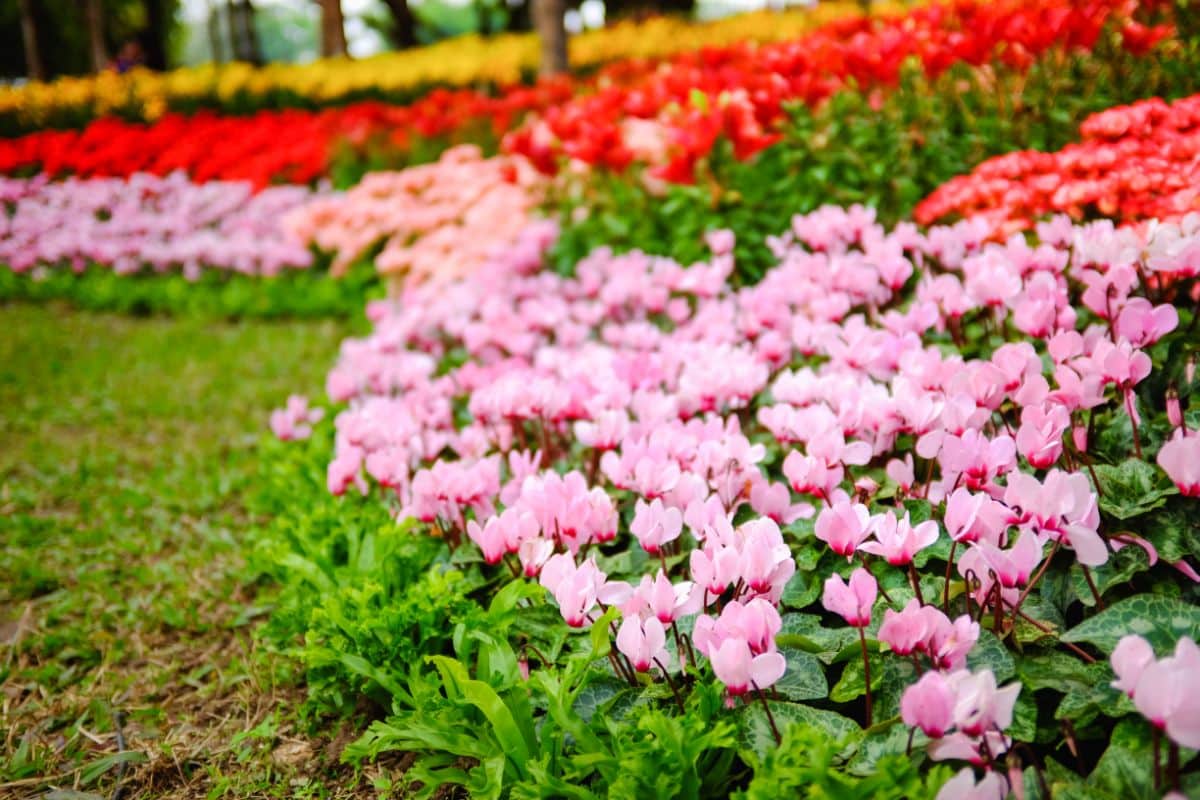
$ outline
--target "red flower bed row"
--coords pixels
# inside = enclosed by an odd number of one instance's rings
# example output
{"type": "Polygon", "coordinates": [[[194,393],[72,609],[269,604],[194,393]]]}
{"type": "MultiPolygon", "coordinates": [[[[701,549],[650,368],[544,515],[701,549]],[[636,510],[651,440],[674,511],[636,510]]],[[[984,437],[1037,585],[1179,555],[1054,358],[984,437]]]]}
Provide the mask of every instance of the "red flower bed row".
{"type": "Polygon", "coordinates": [[[926,198],[915,210],[916,219],[925,225],[952,215],[986,219],[1000,236],[1030,227],[1037,218],[1063,212],[1078,220],[1096,214],[1128,222],[1153,218],[1173,220],[1200,209],[1200,94],[1169,104],[1158,98],[1114,108],[1089,117],[1081,127],[1082,141],[1055,152],[1022,151],[990,159],[968,174],[952,179],[926,198]]]}
{"type": "Polygon", "coordinates": [[[546,109],[537,119],[506,137],[506,149],[524,154],[544,170],[553,171],[563,156],[619,170],[657,150],[657,176],[674,181],[689,181],[696,161],[708,153],[720,134],[731,139],[738,157],[745,158],[776,140],[775,127],[784,115],[783,104],[798,101],[814,104],[847,86],[872,87],[895,85],[905,63],[915,58],[927,74],[936,76],[958,61],[978,65],[997,59],[1013,68],[1024,68],[1049,48],[1091,49],[1105,26],[1116,18],[1122,25],[1124,47],[1142,53],[1171,32],[1169,26],[1146,27],[1129,19],[1132,10],[1152,4],[1112,0],[1004,0],[1000,2],[961,1],[915,8],[902,16],[848,19],[828,24],[799,39],[760,47],[736,46],[684,54],[652,69],[629,63],[611,68],[600,89],[546,109]],[[629,120],[655,120],[661,141],[654,145],[644,125],[630,125],[629,120]]]}
{"type": "Polygon", "coordinates": [[[720,134],[732,140],[738,157],[746,158],[775,141],[785,102],[815,103],[848,86],[877,87],[895,83],[906,60],[915,59],[933,76],[957,62],[980,64],[996,59],[1019,69],[1053,46],[1089,49],[1114,16],[1122,22],[1126,47],[1142,52],[1171,31],[1165,25],[1150,29],[1129,20],[1129,13],[1156,0],[1000,0],[961,0],[916,8],[901,16],[845,18],[789,42],[762,46],[740,45],[689,52],[660,62],[628,60],[611,64],[591,79],[550,79],[529,87],[512,87],[493,97],[472,90],[436,91],[406,107],[367,103],[314,112],[294,110],[240,117],[167,115],[151,125],[99,119],[80,132],[42,132],[0,143],[0,174],[36,168],[53,175],[112,176],[185,170],[195,179],[244,179],[263,185],[273,181],[307,182],[327,173],[336,143],[344,139],[360,143],[374,136],[386,136],[396,148],[406,149],[414,136],[465,139],[483,127],[496,137],[507,131],[506,150],[527,156],[542,170],[553,173],[565,157],[620,170],[636,160],[654,166],[657,176],[674,181],[690,181],[697,160],[707,154],[720,134]]]}
{"type": "Polygon", "coordinates": [[[0,143],[0,174],[35,169],[52,175],[125,176],[140,172],[163,175],[184,169],[194,180],[248,180],[261,187],[273,182],[307,183],[327,174],[334,151],[341,142],[362,143],[373,137],[386,136],[394,147],[406,149],[415,136],[430,137],[449,135],[473,126],[489,126],[496,137],[512,127],[525,112],[571,96],[572,82],[562,79],[540,82],[535,88],[517,87],[496,98],[471,90],[439,90],[406,107],[369,102],[317,111],[292,110],[259,112],[249,116],[225,116],[204,111],[192,116],[168,114],[151,124],[134,123],[112,118],[96,120],[81,131],[43,131],[0,143]]]}

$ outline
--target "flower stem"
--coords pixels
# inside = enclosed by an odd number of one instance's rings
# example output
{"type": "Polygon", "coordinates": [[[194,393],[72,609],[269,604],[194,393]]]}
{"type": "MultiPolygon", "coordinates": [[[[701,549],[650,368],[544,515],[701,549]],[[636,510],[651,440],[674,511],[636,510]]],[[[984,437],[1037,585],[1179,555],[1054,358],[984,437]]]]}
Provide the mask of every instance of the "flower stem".
{"type": "Polygon", "coordinates": [[[768,722],[778,747],[781,743],[781,735],[776,724],[764,692],[753,681],[752,684],[762,704],[767,717],[768,722]]]}
{"type": "Polygon", "coordinates": [[[1056,538],[1051,550],[1042,563],[1037,572],[1022,592],[1013,608],[1014,614],[1018,613],[1023,603],[1029,594],[1043,576],[1053,558],[1057,553],[1061,546],[1061,538],[1056,538]]]}
{"type": "Polygon", "coordinates": [[[1088,566],[1080,564],[1081,568],[1087,583],[1098,609],[1102,611],[1105,609],[1105,605],[1101,597],[1093,578],[1091,571],[1088,566]]]}
{"type": "Polygon", "coordinates": [[[1143,459],[1143,452],[1133,404],[1133,394],[1132,389],[1125,389],[1125,404],[1130,420],[1135,452],[1138,459],[1143,459]]]}
{"type": "Polygon", "coordinates": [[[951,577],[951,573],[958,541],[953,540],[946,565],[943,595],[943,611],[949,616],[949,589],[951,577]]]}
{"type": "Polygon", "coordinates": [[[909,569],[909,574],[915,595],[921,605],[924,605],[922,591],[920,587],[919,580],[914,564],[910,561],[908,565],[909,569]]]}
{"type": "Polygon", "coordinates": [[[866,728],[872,727],[872,715],[871,677],[868,652],[865,634],[865,629],[862,627],[858,627],[860,643],[862,651],[864,667],[865,689],[866,717],[866,728]]]}
{"type": "Polygon", "coordinates": [[[673,694],[678,707],[681,713],[686,713],[684,705],[680,694],[668,671],[661,661],[655,658],[654,662],[663,673],[665,679],[673,694]]]}
{"type": "Polygon", "coordinates": [[[1154,789],[1157,791],[1161,785],[1160,760],[1160,730],[1156,727],[1152,727],[1152,748],[1154,789]]]}

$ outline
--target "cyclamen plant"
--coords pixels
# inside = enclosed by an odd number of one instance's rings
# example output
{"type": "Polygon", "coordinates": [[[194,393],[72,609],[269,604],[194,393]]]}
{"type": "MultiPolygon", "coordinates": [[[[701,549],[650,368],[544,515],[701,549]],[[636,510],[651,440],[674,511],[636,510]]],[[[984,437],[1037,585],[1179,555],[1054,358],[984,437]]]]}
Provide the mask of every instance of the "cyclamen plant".
{"type": "MultiPolygon", "coordinates": [[[[728,706],[758,701],[779,738],[770,698],[789,666],[781,645],[787,609],[819,605],[854,629],[862,662],[862,706],[841,709],[873,725],[873,663],[911,668],[914,677],[889,710],[926,742],[929,758],[968,764],[943,790],[944,797],[1002,797],[1015,787],[1012,775],[1041,764],[1009,732],[1022,686],[971,662],[984,637],[1018,648],[1026,641],[1045,641],[1089,665],[1103,659],[1062,634],[1040,595],[1053,563],[1082,575],[1084,605],[1106,607],[1097,572],[1130,545],[1194,581],[1200,577],[1184,555],[1163,553],[1137,532],[1110,528],[1101,514],[1115,458],[1144,474],[1154,458],[1182,496],[1200,495],[1198,444],[1180,400],[1194,389],[1194,371],[1155,376],[1155,347],[1179,325],[1181,307],[1194,319],[1200,243],[1191,224],[1118,229],[1105,222],[1076,227],[1061,217],[1039,226],[1040,240],[987,241],[988,226],[970,221],[922,232],[908,223],[885,232],[866,208],[822,208],[771,241],[779,263],[757,286],[730,289],[732,233],[712,236],[713,258],[686,268],[665,258],[596,251],[568,278],[536,270],[553,228],[529,227],[513,252],[464,282],[408,289],[398,301],[369,307],[376,329],[367,339],[347,341],[326,386],[332,399],[349,404],[336,418],[336,454],[327,474],[332,493],[375,485],[401,518],[419,519],[456,549],[472,541],[488,564],[544,586],[569,627],[609,626],[617,647],[609,656],[613,676],[634,685],[661,678],[682,710],[690,686],[712,674],[725,688],[728,706]],[[1176,382],[1161,412],[1145,383],[1176,382]],[[1161,436],[1162,413],[1175,433],[1161,436]]],[[[1176,743],[1192,746],[1190,711],[1138,682],[1154,672],[1146,648],[1124,643],[1113,656],[1121,686],[1176,743]]],[[[1164,673],[1181,682],[1192,651],[1183,643],[1164,673]]]]}

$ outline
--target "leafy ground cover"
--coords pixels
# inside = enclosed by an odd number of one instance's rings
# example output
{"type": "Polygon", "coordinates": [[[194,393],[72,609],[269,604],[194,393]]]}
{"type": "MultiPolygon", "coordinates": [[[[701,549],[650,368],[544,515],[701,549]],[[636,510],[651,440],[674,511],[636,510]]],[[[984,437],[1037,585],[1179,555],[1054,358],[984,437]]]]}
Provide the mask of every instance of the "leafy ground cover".
{"type": "Polygon", "coordinates": [[[5,741],[0,758],[0,796],[28,797],[52,788],[88,793],[74,797],[113,796],[119,778],[123,797],[315,796],[350,797],[372,792],[369,781],[337,766],[337,728],[312,737],[295,701],[303,695],[292,667],[257,644],[250,629],[269,603],[246,561],[243,535],[257,520],[247,491],[258,464],[254,456],[268,409],[300,383],[316,388],[348,325],[331,321],[229,324],[198,319],[138,319],[73,311],[58,305],[0,305],[0,486],[0,724],[5,741]]]}

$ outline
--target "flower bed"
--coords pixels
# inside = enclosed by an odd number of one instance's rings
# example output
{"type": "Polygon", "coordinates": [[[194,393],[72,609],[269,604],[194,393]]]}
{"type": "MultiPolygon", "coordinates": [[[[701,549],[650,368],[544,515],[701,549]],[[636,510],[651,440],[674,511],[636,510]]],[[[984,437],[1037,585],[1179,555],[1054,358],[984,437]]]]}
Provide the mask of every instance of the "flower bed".
{"type": "Polygon", "coordinates": [[[393,163],[408,164],[427,140],[491,144],[507,131],[506,150],[526,156],[543,171],[552,172],[567,158],[595,166],[621,169],[636,161],[654,166],[657,177],[676,182],[692,181],[697,161],[709,154],[719,136],[729,139],[738,158],[745,158],[778,140],[784,105],[793,101],[817,102],[850,85],[865,88],[895,84],[905,60],[916,59],[927,74],[938,75],[953,63],[985,64],[997,59],[1019,69],[1052,46],[1091,49],[1107,22],[1121,24],[1123,46],[1142,53],[1171,31],[1168,25],[1148,29],[1122,15],[1126,2],[1098,0],[1082,5],[1043,0],[1033,3],[980,3],[964,0],[951,6],[918,7],[901,16],[847,17],[792,40],[756,47],[743,43],[687,52],[661,62],[635,59],[613,62],[591,77],[547,79],[529,87],[511,86],[494,95],[473,89],[437,90],[405,106],[366,103],[322,111],[261,112],[247,117],[165,115],[149,126],[102,118],[79,132],[44,131],[0,143],[0,173],[40,170],[53,174],[114,175],[184,169],[198,179],[249,179],[261,185],[274,181],[306,183],[329,173],[336,148],[380,146],[393,163]]]}
{"type": "Polygon", "coordinates": [[[302,243],[288,235],[279,222],[282,216],[310,201],[314,194],[301,186],[272,187],[256,193],[250,183],[214,181],[194,184],[179,172],[163,178],[140,173],[127,178],[70,179],[55,184],[42,177],[31,179],[0,179],[0,202],[6,210],[0,216],[0,262],[18,274],[62,265],[77,272],[99,265],[121,275],[178,271],[193,280],[207,269],[268,277],[312,266],[312,255],[302,243]]]}
{"type": "MultiPolygon", "coordinates": [[[[508,257],[467,281],[409,289],[399,302],[372,304],[373,335],[345,343],[326,390],[339,405],[326,487],[384,504],[402,525],[370,539],[371,561],[411,575],[398,583],[349,554],[343,568],[329,552],[364,553],[362,526],[286,535],[272,543],[271,561],[312,565],[276,573],[311,595],[287,619],[308,633],[308,656],[329,680],[386,693],[394,712],[348,751],[358,758],[394,749],[418,754],[409,776],[429,790],[450,782],[493,797],[549,786],[639,795],[661,776],[768,797],[783,787],[828,781],[855,796],[933,797],[1002,797],[1015,786],[1055,785],[1055,796],[1091,796],[1126,784],[1192,787],[1193,691],[1155,692],[1152,676],[1186,682],[1200,625],[1196,600],[1198,416],[1186,407],[1195,391],[1194,291],[1200,268],[1200,216],[1142,232],[1058,219],[1040,229],[1040,240],[988,243],[989,225],[975,220],[922,232],[907,223],[886,232],[865,208],[828,208],[800,217],[771,243],[778,263],[757,286],[731,289],[733,233],[710,232],[711,257],[686,269],[670,259],[597,250],[568,279],[538,271],[550,231],[533,228],[508,257]],[[391,610],[387,630],[364,624],[382,604],[391,610]],[[1149,641],[1117,643],[1134,626],[1149,641]],[[379,644],[402,630],[396,650],[379,644]]],[[[320,513],[356,519],[350,500],[320,513]]]]}
{"type": "MultiPolygon", "coordinates": [[[[428,46],[384,54],[360,60],[324,59],[306,65],[274,64],[259,68],[240,63],[183,68],[163,73],[135,70],[125,74],[108,73],[0,88],[0,125],[23,128],[69,123],[77,125],[109,113],[149,122],[169,111],[190,111],[202,108],[239,112],[268,108],[305,107],[368,98],[405,102],[436,87],[511,86],[537,71],[539,53],[536,35],[525,33],[483,37],[470,34],[428,46]]],[[[792,38],[824,22],[861,13],[858,4],[847,2],[823,2],[818,7],[776,12],[755,12],[706,23],[692,23],[668,16],[621,23],[573,36],[569,42],[571,63],[578,68],[590,69],[609,61],[631,57],[654,59],[685,51],[746,41],[766,42],[792,38]]],[[[893,6],[877,4],[876,12],[893,6]]]]}
{"type": "Polygon", "coordinates": [[[1090,50],[1108,23],[1118,27],[1125,47],[1143,53],[1171,31],[1168,25],[1147,28],[1124,15],[1132,5],[1114,0],[1068,3],[1060,0],[937,4],[871,20],[853,18],[831,23],[797,39],[758,47],[738,45],[683,54],[650,71],[633,62],[611,66],[601,87],[549,107],[505,139],[506,149],[524,154],[546,171],[554,171],[565,158],[620,170],[635,161],[654,167],[654,175],[672,182],[691,182],[697,161],[707,155],[720,135],[729,139],[738,158],[746,158],[778,140],[777,128],[788,102],[818,103],[848,85],[863,89],[896,84],[903,64],[913,59],[932,77],[957,62],[980,65],[997,60],[1011,68],[1023,68],[1052,47],[1090,50]]]}
{"type": "Polygon", "coordinates": [[[1037,220],[1055,213],[1065,213],[1078,220],[1097,215],[1129,222],[1150,219],[1175,220],[1200,209],[1200,94],[1170,104],[1156,98],[1092,115],[1081,126],[1082,141],[1051,153],[1023,151],[987,160],[969,173],[946,182],[921,203],[914,212],[917,220],[926,224],[954,215],[968,215],[988,221],[999,235],[1032,227],[1037,220]]]}
{"type": "Polygon", "coordinates": [[[523,159],[499,156],[484,160],[476,147],[462,146],[445,151],[437,162],[400,171],[370,173],[357,186],[346,192],[317,199],[290,213],[285,224],[297,239],[334,254],[332,272],[337,276],[378,245],[383,247],[374,260],[380,273],[407,282],[442,281],[467,276],[486,264],[497,252],[512,246],[529,222],[531,213],[542,197],[545,182],[523,159]]]}
{"type": "Polygon", "coordinates": [[[569,83],[545,82],[536,89],[520,89],[496,99],[474,91],[435,92],[409,107],[365,103],[321,111],[260,112],[249,116],[223,116],[205,113],[189,117],[172,114],[146,125],[108,118],[92,123],[82,131],[43,131],[11,140],[0,140],[0,173],[39,171],[52,176],[70,175],[123,177],[138,172],[163,174],[182,169],[196,180],[247,180],[261,187],[277,182],[308,183],[329,175],[339,148],[365,146],[385,137],[390,147],[405,151],[415,139],[447,137],[483,126],[484,130],[503,130],[525,110],[542,105],[569,92],[569,83]]]}

